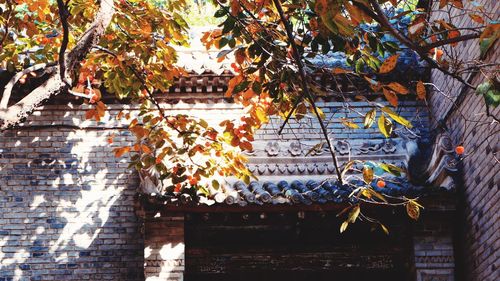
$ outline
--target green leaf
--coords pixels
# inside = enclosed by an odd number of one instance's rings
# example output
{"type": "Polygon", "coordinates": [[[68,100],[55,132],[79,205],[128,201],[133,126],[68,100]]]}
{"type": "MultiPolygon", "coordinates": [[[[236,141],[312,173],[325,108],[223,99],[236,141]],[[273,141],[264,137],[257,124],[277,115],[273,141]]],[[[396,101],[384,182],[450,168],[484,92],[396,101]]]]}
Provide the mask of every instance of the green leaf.
{"type": "Polygon", "coordinates": [[[378,126],[381,133],[387,138],[391,136],[393,128],[393,123],[389,120],[391,119],[386,118],[384,114],[382,114],[378,121],[378,126]]]}
{"type": "Polygon", "coordinates": [[[399,177],[403,171],[401,168],[392,164],[380,163],[379,166],[380,167],[385,171],[389,173],[399,177]]]}
{"type": "Polygon", "coordinates": [[[262,91],[262,86],[260,82],[256,81],[254,81],[252,85],[252,89],[256,94],[260,94],[262,91]]]}
{"type": "Polygon", "coordinates": [[[212,179],[212,185],[214,188],[214,189],[218,190],[220,187],[220,185],[218,181],[214,179],[213,181],[212,179]]]}
{"type": "Polygon", "coordinates": [[[374,108],[367,113],[366,114],[364,118],[364,128],[370,128],[373,124],[376,117],[376,111],[374,108]]]}
{"type": "Polygon", "coordinates": [[[221,8],[222,9],[217,10],[214,15],[214,17],[218,18],[222,17],[226,15],[226,13],[225,9],[221,8]]]}
{"type": "Polygon", "coordinates": [[[402,117],[397,114],[389,108],[387,107],[382,107],[381,110],[386,113],[394,120],[400,124],[408,128],[412,128],[414,126],[409,121],[402,117]]]}

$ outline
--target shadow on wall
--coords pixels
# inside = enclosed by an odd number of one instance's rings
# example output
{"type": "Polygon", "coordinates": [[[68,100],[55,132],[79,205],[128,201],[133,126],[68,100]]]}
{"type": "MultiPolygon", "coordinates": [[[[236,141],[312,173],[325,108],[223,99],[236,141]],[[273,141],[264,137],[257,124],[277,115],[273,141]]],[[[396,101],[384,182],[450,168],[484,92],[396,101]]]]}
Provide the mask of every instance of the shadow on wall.
{"type": "MultiPolygon", "coordinates": [[[[116,159],[107,141],[108,131],[97,130],[89,131],[55,128],[29,128],[7,131],[0,135],[0,281],[13,280],[80,280],[84,279],[97,280],[143,280],[143,240],[140,231],[140,222],[134,211],[134,197],[137,179],[127,168],[128,164],[125,159],[116,159]]],[[[127,132],[116,133],[119,138],[126,142],[127,132]]]]}

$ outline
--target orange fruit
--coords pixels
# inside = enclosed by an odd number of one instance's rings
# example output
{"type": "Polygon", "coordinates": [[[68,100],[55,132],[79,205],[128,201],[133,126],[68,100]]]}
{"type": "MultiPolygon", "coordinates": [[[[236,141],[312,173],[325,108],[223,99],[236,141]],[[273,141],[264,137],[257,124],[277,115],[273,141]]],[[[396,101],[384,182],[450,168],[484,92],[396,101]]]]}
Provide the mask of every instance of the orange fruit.
{"type": "Polygon", "coordinates": [[[462,155],[463,154],[465,150],[463,146],[460,145],[455,148],[455,151],[458,155],[462,155]]]}
{"type": "Polygon", "coordinates": [[[385,181],[381,180],[377,181],[377,186],[380,188],[384,188],[386,184],[385,181]]]}

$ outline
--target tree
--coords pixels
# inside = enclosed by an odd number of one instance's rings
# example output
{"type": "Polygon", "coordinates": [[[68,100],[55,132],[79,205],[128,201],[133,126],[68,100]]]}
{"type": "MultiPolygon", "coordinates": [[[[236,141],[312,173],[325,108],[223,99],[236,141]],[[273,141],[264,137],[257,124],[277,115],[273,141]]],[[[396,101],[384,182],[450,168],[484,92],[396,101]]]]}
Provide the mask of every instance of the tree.
{"type": "MultiPolygon", "coordinates": [[[[487,11],[481,6],[464,7],[463,0],[440,0],[438,9],[449,11],[439,20],[430,20],[429,15],[433,10],[422,1],[334,0],[261,0],[257,1],[235,0],[214,0],[218,8],[214,16],[223,20],[219,28],[207,33],[202,39],[207,48],[220,48],[219,61],[233,51],[235,59],[233,67],[238,73],[230,82],[227,94],[248,108],[250,113],[240,121],[228,120],[221,123],[222,131],[209,126],[206,121],[183,115],[170,116],[154,98],[154,92],[165,91],[175,78],[186,73],[175,65],[176,56],[173,45],[186,45],[188,26],[182,16],[186,1],[104,0],[89,3],[83,0],[54,1],[44,0],[2,0],[1,61],[11,75],[0,101],[0,129],[15,127],[43,102],[62,94],[71,94],[83,97],[94,107],[87,112],[87,118],[100,120],[107,106],[101,100],[102,94],[113,95],[141,105],[138,118],[121,113],[116,117],[130,120],[129,127],[136,137],[136,144],[115,149],[118,157],[130,153],[132,167],[154,171],[166,185],[162,192],[186,192],[206,189],[202,180],[217,174],[224,176],[235,175],[249,181],[252,176],[244,164],[245,160],[238,151],[252,149],[253,133],[273,115],[281,115],[284,120],[283,128],[293,114],[297,119],[309,112],[318,117],[341,184],[351,184],[345,181],[346,172],[361,164],[364,184],[353,186],[353,194],[369,202],[406,205],[410,215],[417,219],[419,206],[413,199],[401,198],[395,204],[371,189],[369,183],[377,179],[383,185],[383,175],[374,175],[373,164],[350,162],[341,167],[332,148],[321,110],[315,104],[315,97],[322,95],[343,95],[343,92],[322,91],[309,77],[315,73],[327,73],[335,77],[342,76],[367,85],[375,92],[382,92],[393,107],[397,107],[399,97],[415,94],[418,99],[426,100],[427,85],[420,74],[411,75],[404,81],[394,80],[402,49],[414,52],[427,67],[443,72],[484,96],[487,113],[500,102],[497,64],[473,64],[460,60],[448,51],[461,42],[480,44],[481,61],[500,36],[500,25],[495,20],[495,14],[487,11]],[[339,51],[345,54],[347,66],[332,68],[314,63],[314,59],[339,51]],[[450,12],[457,9],[473,20],[478,26],[458,26],[450,12]],[[481,85],[471,85],[464,76],[471,71],[483,73],[489,79],[481,85]],[[10,101],[13,89],[26,91],[27,95],[19,101],[10,101]]],[[[364,128],[371,127],[376,122],[382,134],[390,138],[395,122],[411,129],[411,123],[397,114],[390,107],[373,104],[373,109],[365,117],[364,128]]],[[[392,174],[402,174],[401,167],[380,163],[376,166],[392,174]]],[[[359,213],[359,204],[350,208],[349,222],[354,222],[359,213]]],[[[356,124],[347,119],[342,122],[348,127],[357,128],[356,124]]],[[[215,188],[220,184],[216,181],[211,181],[215,188]]]]}

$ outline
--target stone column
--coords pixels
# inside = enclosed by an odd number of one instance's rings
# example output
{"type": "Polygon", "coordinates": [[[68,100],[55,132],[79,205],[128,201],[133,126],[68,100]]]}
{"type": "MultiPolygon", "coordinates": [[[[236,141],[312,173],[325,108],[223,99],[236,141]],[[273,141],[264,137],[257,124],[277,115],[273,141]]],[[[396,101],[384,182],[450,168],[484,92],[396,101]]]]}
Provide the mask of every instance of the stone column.
{"type": "Polygon", "coordinates": [[[184,214],[180,213],[173,213],[169,214],[151,213],[146,213],[145,226],[144,273],[146,281],[182,281],[184,276],[185,266],[184,222],[184,214]]]}

